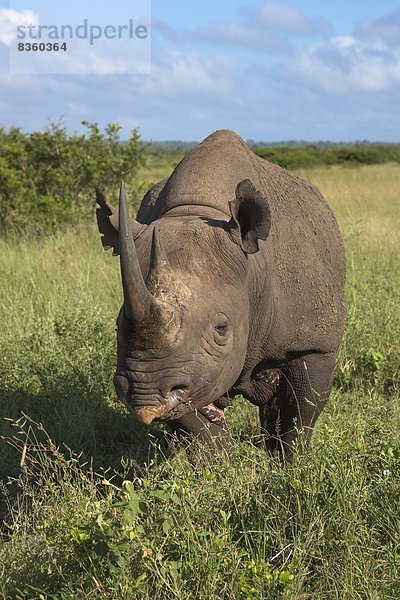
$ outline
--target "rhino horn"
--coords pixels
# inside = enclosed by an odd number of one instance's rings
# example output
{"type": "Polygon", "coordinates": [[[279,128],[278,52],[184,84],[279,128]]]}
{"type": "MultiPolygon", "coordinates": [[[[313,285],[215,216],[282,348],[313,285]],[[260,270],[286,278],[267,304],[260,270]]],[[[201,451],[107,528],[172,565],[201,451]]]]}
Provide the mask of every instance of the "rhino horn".
{"type": "Polygon", "coordinates": [[[150,319],[148,318],[159,310],[157,303],[148,289],[144,281],[140,266],[134,241],[131,219],[129,217],[126,191],[123,182],[120,189],[119,204],[119,232],[120,254],[120,264],[124,297],[124,304],[127,315],[132,321],[139,322],[150,319]]]}
{"type": "Polygon", "coordinates": [[[165,251],[162,245],[160,237],[156,225],[153,230],[151,256],[149,273],[146,282],[147,288],[158,297],[168,300],[174,292],[175,284],[173,272],[165,251]]]}

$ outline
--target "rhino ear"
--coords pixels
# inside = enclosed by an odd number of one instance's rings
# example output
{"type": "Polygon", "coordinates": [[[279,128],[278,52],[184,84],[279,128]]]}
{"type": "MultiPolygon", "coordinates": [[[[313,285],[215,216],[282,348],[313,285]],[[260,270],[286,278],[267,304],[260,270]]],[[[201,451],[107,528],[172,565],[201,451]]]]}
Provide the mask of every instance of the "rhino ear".
{"type": "MultiPolygon", "coordinates": [[[[96,189],[96,201],[99,206],[96,210],[96,214],[99,232],[102,236],[101,240],[105,250],[112,248],[114,257],[115,256],[119,255],[119,237],[118,233],[119,227],[119,209],[114,207],[108,203],[106,198],[102,192],[98,189],[96,189]]],[[[131,219],[134,236],[135,239],[146,226],[133,219],[131,219]]]]}
{"type": "Polygon", "coordinates": [[[99,206],[96,210],[96,214],[99,232],[102,236],[101,240],[104,248],[106,250],[113,248],[113,255],[119,255],[118,225],[119,221],[118,209],[108,204],[104,194],[98,189],[96,189],[96,201],[99,206]]]}
{"type": "Polygon", "coordinates": [[[236,199],[229,203],[231,215],[234,222],[239,231],[241,240],[240,245],[243,251],[247,254],[251,254],[255,253],[259,250],[258,239],[266,240],[268,236],[271,224],[271,216],[269,206],[267,201],[255,188],[250,180],[246,179],[238,184],[236,190],[236,199]]]}

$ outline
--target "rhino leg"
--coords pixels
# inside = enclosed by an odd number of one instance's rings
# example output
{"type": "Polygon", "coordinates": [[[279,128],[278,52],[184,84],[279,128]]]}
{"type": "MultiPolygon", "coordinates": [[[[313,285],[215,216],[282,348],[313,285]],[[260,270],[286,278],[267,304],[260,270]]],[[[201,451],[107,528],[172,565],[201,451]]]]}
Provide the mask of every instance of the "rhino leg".
{"type": "Polygon", "coordinates": [[[220,397],[217,401],[199,409],[192,409],[189,413],[178,419],[168,423],[173,432],[182,440],[186,440],[190,438],[195,438],[199,441],[213,447],[217,446],[221,447],[225,447],[229,446],[231,439],[227,429],[223,411],[230,402],[220,397]]]}
{"type": "Polygon", "coordinates": [[[301,436],[307,443],[311,436],[313,428],[318,417],[327,402],[332,386],[336,357],[335,353],[305,355],[292,361],[285,367],[281,369],[280,382],[275,394],[268,402],[260,406],[260,413],[261,427],[267,449],[271,451],[282,450],[287,457],[291,455],[295,443],[301,436]]]}

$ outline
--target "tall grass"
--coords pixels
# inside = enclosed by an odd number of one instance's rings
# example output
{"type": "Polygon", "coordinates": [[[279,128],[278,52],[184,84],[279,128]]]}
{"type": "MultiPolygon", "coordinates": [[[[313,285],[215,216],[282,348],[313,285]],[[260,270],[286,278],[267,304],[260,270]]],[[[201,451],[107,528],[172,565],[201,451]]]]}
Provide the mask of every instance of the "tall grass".
{"type": "Polygon", "coordinates": [[[102,251],[95,228],[71,230],[47,239],[0,241],[0,305],[2,329],[0,336],[0,397],[2,417],[0,447],[2,536],[0,552],[0,589],[4,598],[205,598],[400,598],[400,495],[399,330],[398,291],[400,287],[399,232],[399,199],[400,169],[396,164],[348,169],[339,168],[308,170],[300,174],[318,185],[334,209],[345,237],[348,264],[347,293],[349,309],[348,327],[339,358],[335,388],[330,402],[318,423],[310,449],[299,448],[291,465],[282,465],[252,445],[251,438],[258,433],[255,409],[239,398],[227,412],[235,442],[231,455],[217,454],[213,462],[190,462],[185,452],[172,452],[161,426],[139,427],[116,401],[112,385],[115,356],[115,319],[121,299],[118,261],[102,251]]]}

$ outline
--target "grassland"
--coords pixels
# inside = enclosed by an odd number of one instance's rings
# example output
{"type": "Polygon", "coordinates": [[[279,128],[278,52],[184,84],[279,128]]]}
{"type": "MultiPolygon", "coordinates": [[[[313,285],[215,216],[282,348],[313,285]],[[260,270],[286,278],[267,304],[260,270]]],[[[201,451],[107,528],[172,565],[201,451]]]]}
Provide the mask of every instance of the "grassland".
{"type": "MultiPolygon", "coordinates": [[[[380,165],[356,168],[323,168],[299,173],[318,185],[335,211],[345,237],[348,264],[347,293],[349,312],[347,333],[342,346],[332,398],[317,426],[310,450],[299,448],[292,464],[283,466],[252,445],[251,438],[258,433],[255,409],[238,398],[227,414],[236,444],[230,455],[218,455],[212,464],[189,462],[185,452],[172,453],[161,427],[139,427],[116,401],[111,383],[115,361],[115,319],[121,299],[117,259],[103,253],[94,227],[75,229],[43,239],[0,241],[0,307],[2,328],[0,335],[0,396],[2,420],[0,445],[2,540],[0,551],[0,591],[3,598],[255,599],[293,598],[310,599],[396,599],[400,597],[400,475],[399,348],[400,314],[399,204],[400,166],[380,165]]],[[[168,174],[171,162],[155,160],[141,175],[144,182],[154,181],[168,174]]]]}

